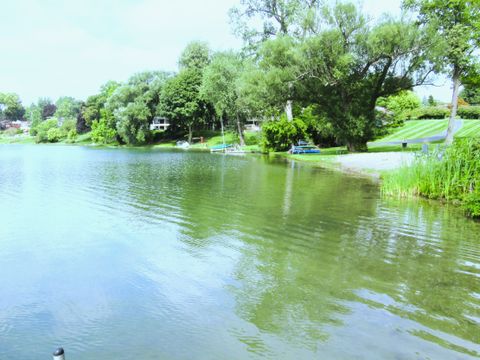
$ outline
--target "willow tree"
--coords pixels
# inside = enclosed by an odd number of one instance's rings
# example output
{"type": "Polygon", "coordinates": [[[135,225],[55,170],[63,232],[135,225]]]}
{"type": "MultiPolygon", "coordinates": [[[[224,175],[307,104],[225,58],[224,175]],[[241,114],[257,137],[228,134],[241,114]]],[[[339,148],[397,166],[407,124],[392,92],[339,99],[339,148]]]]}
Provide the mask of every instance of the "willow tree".
{"type": "Polygon", "coordinates": [[[284,111],[289,121],[293,120],[293,114],[292,103],[297,97],[297,89],[300,83],[299,70],[299,58],[298,43],[293,37],[285,35],[280,35],[273,39],[267,40],[260,46],[257,52],[257,59],[250,62],[248,71],[243,72],[241,81],[239,85],[244,102],[257,103],[256,107],[263,116],[274,115],[278,115],[284,111]]]}
{"type": "Polygon", "coordinates": [[[369,140],[374,138],[376,128],[382,126],[375,117],[375,106],[379,98],[389,96],[425,83],[434,66],[428,61],[428,55],[425,50],[432,39],[412,23],[387,19],[371,27],[353,4],[339,4],[325,12],[325,22],[322,30],[305,41],[303,45],[303,71],[307,93],[318,104],[323,116],[330,122],[337,137],[346,144],[350,151],[365,151],[369,140]]]}
{"type": "Polygon", "coordinates": [[[211,102],[214,108],[216,113],[220,118],[223,126],[224,116],[235,121],[241,146],[245,145],[243,133],[243,127],[241,119],[244,115],[244,112],[240,105],[238,87],[237,85],[243,70],[243,66],[242,61],[238,54],[231,52],[219,53],[214,55],[211,62],[205,69],[200,90],[201,96],[207,101],[211,102]]]}
{"type": "MultiPolygon", "coordinates": [[[[302,40],[315,29],[316,21],[322,1],[316,0],[241,0],[239,6],[235,7],[230,10],[230,17],[233,24],[235,33],[242,38],[245,44],[244,51],[253,56],[261,56],[262,49],[267,41],[277,38],[302,40]]],[[[280,91],[285,94],[285,98],[283,106],[288,120],[293,120],[293,101],[295,89],[295,80],[289,81],[286,67],[283,63],[277,70],[282,77],[283,81],[281,85],[285,88],[280,91]]],[[[270,44],[270,49],[281,49],[282,43],[276,43],[270,44]]],[[[269,72],[266,76],[272,76],[273,72],[269,72]]],[[[287,44],[284,40],[282,44],[287,44]]]]}
{"type": "Polygon", "coordinates": [[[453,142],[454,130],[454,123],[457,111],[459,89],[461,84],[461,80],[475,64],[478,60],[474,53],[480,46],[480,0],[404,0],[404,7],[418,11],[418,18],[419,22],[439,35],[438,39],[442,41],[442,46],[440,49],[439,64],[447,74],[451,77],[453,85],[452,96],[452,108],[447,132],[446,143],[449,144],[453,142]]]}
{"type": "Polygon", "coordinates": [[[240,5],[235,7],[230,10],[230,18],[233,25],[235,33],[243,39],[248,49],[252,50],[256,49],[259,44],[268,39],[276,37],[278,35],[305,36],[313,26],[316,10],[320,8],[321,1],[317,0],[240,0],[240,5]]]}
{"type": "Polygon", "coordinates": [[[150,130],[149,125],[153,120],[159,101],[162,87],[171,76],[169,72],[153,71],[146,71],[131,76],[127,82],[116,88],[106,102],[105,107],[113,115],[116,130],[122,141],[127,144],[138,145],[144,144],[148,139],[150,130]]]}

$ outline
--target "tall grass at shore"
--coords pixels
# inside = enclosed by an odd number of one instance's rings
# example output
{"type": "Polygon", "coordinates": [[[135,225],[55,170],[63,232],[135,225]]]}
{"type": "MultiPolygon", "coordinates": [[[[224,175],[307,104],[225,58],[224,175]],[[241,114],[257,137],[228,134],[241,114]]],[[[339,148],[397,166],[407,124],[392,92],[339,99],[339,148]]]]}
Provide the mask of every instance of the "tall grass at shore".
{"type": "Polygon", "coordinates": [[[469,216],[474,217],[480,217],[480,139],[457,139],[453,145],[447,148],[443,154],[437,152],[424,156],[419,157],[409,166],[405,166],[393,172],[384,175],[384,180],[382,184],[382,191],[385,195],[403,197],[409,197],[419,195],[424,197],[462,204],[469,216]]]}

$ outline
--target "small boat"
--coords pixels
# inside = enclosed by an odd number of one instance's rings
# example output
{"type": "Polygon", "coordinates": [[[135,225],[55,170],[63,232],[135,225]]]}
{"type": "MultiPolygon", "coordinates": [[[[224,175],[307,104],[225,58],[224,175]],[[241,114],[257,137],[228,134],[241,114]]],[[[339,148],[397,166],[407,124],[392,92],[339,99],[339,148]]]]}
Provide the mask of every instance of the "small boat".
{"type": "Polygon", "coordinates": [[[190,146],[190,144],[186,141],[177,141],[176,146],[177,148],[188,149],[190,146]]]}
{"type": "Polygon", "coordinates": [[[320,153],[320,149],[316,146],[311,144],[307,144],[304,142],[299,142],[299,145],[292,145],[292,148],[287,152],[290,154],[318,154],[320,153]]]}
{"type": "Polygon", "coordinates": [[[234,146],[231,144],[219,144],[221,145],[217,145],[210,147],[210,151],[213,152],[226,152],[226,149],[232,148],[234,146]]]}
{"type": "Polygon", "coordinates": [[[231,147],[227,148],[224,150],[225,154],[239,155],[246,154],[246,152],[242,147],[237,144],[231,147]]]}

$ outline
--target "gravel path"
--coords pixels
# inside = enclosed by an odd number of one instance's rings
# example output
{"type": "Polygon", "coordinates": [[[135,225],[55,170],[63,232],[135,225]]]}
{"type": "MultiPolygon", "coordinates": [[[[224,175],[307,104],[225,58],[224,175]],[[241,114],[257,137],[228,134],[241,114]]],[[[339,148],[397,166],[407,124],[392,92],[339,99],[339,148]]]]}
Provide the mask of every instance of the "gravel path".
{"type": "Polygon", "coordinates": [[[390,170],[401,167],[403,165],[411,163],[415,155],[413,152],[386,152],[382,153],[366,153],[352,154],[337,156],[336,161],[341,164],[342,168],[358,171],[373,170],[373,171],[390,170]]]}

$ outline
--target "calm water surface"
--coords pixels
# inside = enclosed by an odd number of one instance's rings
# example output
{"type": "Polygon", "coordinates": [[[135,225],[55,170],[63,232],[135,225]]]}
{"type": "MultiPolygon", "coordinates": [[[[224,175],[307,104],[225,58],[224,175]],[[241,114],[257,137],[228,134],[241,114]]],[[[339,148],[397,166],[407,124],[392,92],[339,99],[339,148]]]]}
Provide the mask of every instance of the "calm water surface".
{"type": "Polygon", "coordinates": [[[150,150],[100,149],[62,146],[0,145],[0,359],[49,359],[56,346],[65,346],[68,360],[97,359],[420,359],[471,359],[480,356],[480,224],[465,219],[459,210],[421,202],[404,202],[382,199],[377,186],[369,181],[298,164],[270,160],[260,157],[228,157],[203,153],[150,150]]]}

